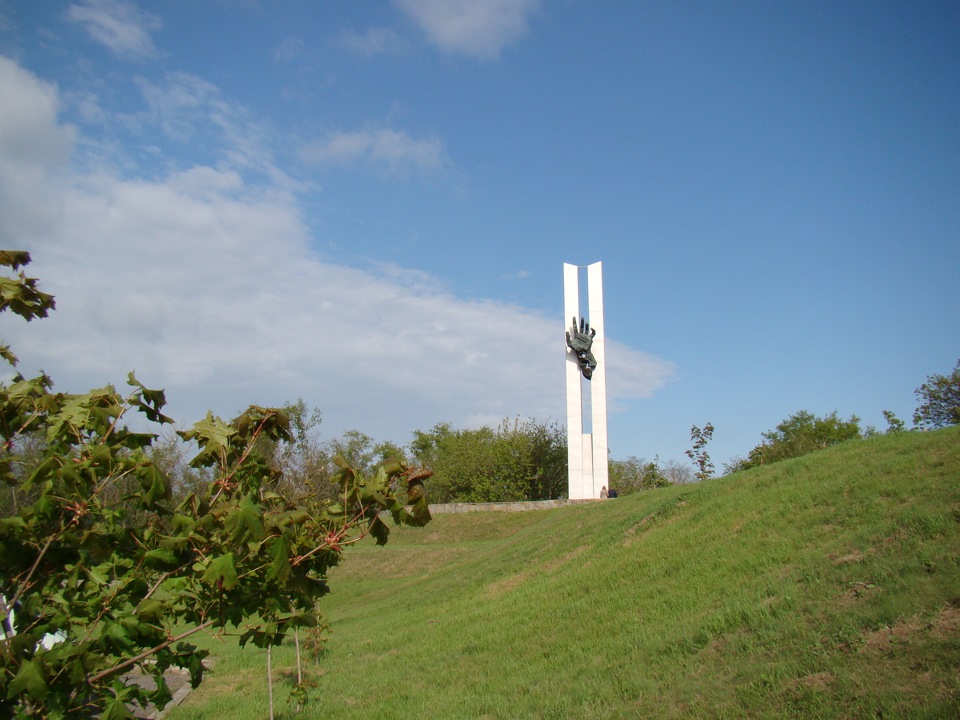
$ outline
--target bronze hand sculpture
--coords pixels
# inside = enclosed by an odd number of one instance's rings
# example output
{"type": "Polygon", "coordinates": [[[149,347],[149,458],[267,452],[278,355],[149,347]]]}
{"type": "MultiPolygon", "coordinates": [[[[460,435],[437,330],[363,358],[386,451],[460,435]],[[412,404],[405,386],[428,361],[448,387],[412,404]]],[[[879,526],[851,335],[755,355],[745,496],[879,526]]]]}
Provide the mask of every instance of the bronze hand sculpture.
{"type": "Polygon", "coordinates": [[[597,361],[591,351],[593,341],[596,331],[590,328],[585,319],[581,317],[578,331],[577,319],[573,316],[572,329],[566,333],[567,346],[576,354],[578,364],[583,375],[587,379],[591,378],[594,370],[597,366],[597,361]]]}

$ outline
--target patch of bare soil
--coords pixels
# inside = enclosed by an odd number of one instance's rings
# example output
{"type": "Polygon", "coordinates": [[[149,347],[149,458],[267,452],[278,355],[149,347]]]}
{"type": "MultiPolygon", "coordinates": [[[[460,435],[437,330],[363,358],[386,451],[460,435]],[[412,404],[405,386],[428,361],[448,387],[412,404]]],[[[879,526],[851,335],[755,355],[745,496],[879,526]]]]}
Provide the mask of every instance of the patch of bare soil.
{"type": "Polygon", "coordinates": [[[487,595],[492,598],[498,597],[522,584],[530,576],[525,572],[522,571],[506,578],[501,579],[491,583],[487,590],[487,595]]]}
{"type": "Polygon", "coordinates": [[[916,618],[906,619],[891,627],[884,627],[865,635],[861,652],[870,655],[881,655],[889,653],[897,647],[915,643],[927,636],[939,639],[957,638],[960,634],[960,608],[946,605],[931,621],[922,621],[916,618]]]}
{"type": "Polygon", "coordinates": [[[850,584],[848,589],[843,595],[838,598],[839,605],[848,607],[856,602],[864,600],[874,596],[882,591],[879,585],[869,582],[858,581],[850,584]]]}
{"type": "Polygon", "coordinates": [[[859,551],[855,551],[850,553],[842,555],[835,553],[830,554],[829,556],[834,565],[840,565],[858,563],[862,562],[865,558],[865,555],[859,551]]]}
{"type": "Polygon", "coordinates": [[[586,552],[590,549],[588,546],[579,546],[562,556],[554,559],[548,562],[543,566],[544,570],[551,571],[555,570],[570,562],[586,552]]]}
{"type": "Polygon", "coordinates": [[[829,689],[836,679],[832,672],[819,672],[801,678],[796,681],[797,685],[813,690],[822,691],[829,689]]]}

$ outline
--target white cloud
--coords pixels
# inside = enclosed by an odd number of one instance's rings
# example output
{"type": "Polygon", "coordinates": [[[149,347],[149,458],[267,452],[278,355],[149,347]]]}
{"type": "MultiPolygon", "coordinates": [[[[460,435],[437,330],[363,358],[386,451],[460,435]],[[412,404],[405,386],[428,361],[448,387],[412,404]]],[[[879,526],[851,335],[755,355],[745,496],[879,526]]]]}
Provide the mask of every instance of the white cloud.
{"type": "Polygon", "coordinates": [[[49,197],[61,180],[61,173],[74,146],[77,132],[71,127],[54,123],[59,107],[59,96],[55,86],[39,80],[6,57],[0,57],[0,145],[0,246],[10,248],[19,247],[27,237],[49,233],[57,220],[57,210],[49,201],[49,197]]]}
{"type": "Polygon", "coordinates": [[[71,4],[67,11],[67,18],[82,25],[93,40],[120,56],[136,58],[147,58],[157,56],[150,32],[161,30],[162,22],[158,16],[140,9],[131,3],[120,0],[83,0],[82,2],[71,4]]]}
{"type": "Polygon", "coordinates": [[[303,54],[305,47],[303,40],[298,37],[288,37],[281,42],[274,51],[273,57],[275,62],[284,63],[288,63],[295,59],[303,54]]]}
{"type": "Polygon", "coordinates": [[[350,30],[343,32],[338,40],[340,45],[364,57],[372,57],[377,55],[401,53],[407,49],[407,43],[391,28],[376,27],[361,33],[350,30]]]}
{"type": "Polygon", "coordinates": [[[94,93],[89,91],[82,91],[64,94],[64,103],[74,109],[77,113],[81,121],[90,124],[103,124],[108,118],[107,114],[100,105],[99,97],[94,93]]]}
{"type": "Polygon", "coordinates": [[[157,127],[166,138],[182,146],[191,146],[197,155],[209,158],[219,166],[225,165],[245,170],[253,170],[263,174],[271,182],[288,190],[299,185],[276,165],[267,139],[268,131],[260,127],[243,107],[223,97],[218,87],[188,72],[167,73],[158,83],[139,77],[137,83],[147,104],[147,111],[125,118],[128,125],[136,126],[157,127]]]}
{"type": "Polygon", "coordinates": [[[522,280],[530,277],[530,272],[526,270],[519,270],[512,273],[503,274],[501,277],[504,280],[522,280]]]}
{"type": "Polygon", "coordinates": [[[503,47],[521,37],[528,29],[527,19],[539,6],[539,0],[395,0],[395,4],[419,26],[431,41],[445,51],[482,59],[489,59],[498,57],[503,47]]]}
{"type": "Polygon", "coordinates": [[[198,131],[201,124],[204,130],[210,117],[226,117],[228,113],[216,87],[197,77],[186,73],[174,73],[167,76],[161,85],[142,78],[136,80],[141,92],[147,103],[148,111],[141,114],[140,118],[158,126],[167,137],[182,142],[189,142],[198,131]]]}
{"type": "Polygon", "coordinates": [[[346,166],[366,166],[386,174],[400,174],[414,170],[423,172],[438,170],[446,164],[444,148],[439,138],[433,137],[422,139],[413,138],[405,132],[387,128],[332,133],[323,140],[307,144],[301,150],[301,159],[311,165],[336,164],[346,166]]]}
{"type": "Polygon", "coordinates": [[[58,90],[53,84],[41,81],[33,75],[19,67],[15,61],[0,55],[0,104],[4,109],[0,116],[0,161],[26,167],[50,168],[60,165],[67,159],[74,143],[75,132],[72,128],[49,122],[57,115],[60,106],[58,90]]]}
{"type": "MultiPolygon", "coordinates": [[[[19,113],[19,119],[0,114],[0,186],[35,192],[38,202],[18,209],[19,195],[0,194],[0,226],[6,235],[12,217],[31,233],[10,246],[30,250],[35,262],[28,269],[57,300],[57,311],[48,319],[27,325],[16,318],[1,318],[2,336],[21,358],[21,369],[28,374],[44,368],[64,391],[79,391],[108,382],[122,384],[130,369],[147,385],[166,388],[173,417],[193,422],[209,408],[227,417],[251,403],[274,405],[299,397],[323,410],[325,433],[356,426],[377,438],[406,442],[411,432],[444,420],[463,425],[472,419],[522,416],[563,420],[564,322],[527,309],[495,301],[463,301],[422,271],[394,266],[363,270],[326,261],[311,250],[311,234],[303,220],[296,195],[282,184],[254,185],[244,175],[244,167],[199,165],[148,180],[100,169],[96,172],[71,170],[67,157],[75,131],[58,123],[56,89],[0,57],[0,99],[19,113]],[[35,168],[25,181],[20,173],[24,168],[35,168]]],[[[608,341],[610,400],[648,395],[668,379],[670,365],[608,341]]]]}

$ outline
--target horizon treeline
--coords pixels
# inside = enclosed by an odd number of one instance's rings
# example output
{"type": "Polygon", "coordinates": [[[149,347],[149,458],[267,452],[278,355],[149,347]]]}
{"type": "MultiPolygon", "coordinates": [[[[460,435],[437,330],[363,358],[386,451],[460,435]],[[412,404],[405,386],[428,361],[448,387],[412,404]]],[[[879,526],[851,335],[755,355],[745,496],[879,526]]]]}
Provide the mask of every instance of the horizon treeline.
{"type": "MultiPolygon", "coordinates": [[[[440,422],[428,430],[416,430],[409,445],[379,441],[355,428],[324,440],[320,434],[321,412],[299,399],[280,408],[290,418],[291,440],[287,442],[261,441],[257,450],[277,472],[278,489],[290,497],[337,501],[338,488],[333,479],[339,468],[334,458],[340,457],[366,476],[372,474],[379,465],[392,458],[433,471],[427,486],[430,502],[501,502],[556,499],[568,496],[566,430],[558,423],[533,419],[505,418],[495,427],[485,426],[474,429],[455,428],[450,422],[440,422]]],[[[844,420],[835,411],[820,417],[806,410],[796,412],[762,435],[762,440],[744,457],[735,457],[723,465],[723,476],[814,452],[844,442],[869,438],[880,434],[931,429],[958,423],[960,402],[960,360],[952,375],[931,375],[916,392],[920,403],[911,429],[891,412],[883,411],[889,427],[882,432],[871,426],[863,427],[855,414],[844,420]]],[[[653,488],[698,481],[693,464],[631,456],[621,459],[609,458],[609,487],[622,495],[653,488]]],[[[170,478],[174,495],[182,497],[201,488],[212,479],[204,471],[190,466],[191,447],[172,431],[159,437],[150,449],[151,461],[170,478]]],[[[25,470],[42,454],[45,438],[27,433],[18,444],[19,462],[25,470]]],[[[28,498],[19,496],[14,486],[0,498],[0,515],[9,516],[28,498]]]]}
{"type": "MultiPolygon", "coordinates": [[[[566,430],[558,423],[533,419],[505,418],[495,427],[485,426],[474,429],[455,428],[450,422],[440,422],[428,430],[416,430],[410,443],[403,446],[387,441],[379,441],[355,428],[325,439],[320,435],[321,411],[299,399],[280,408],[290,420],[291,439],[286,442],[260,441],[256,450],[276,471],[277,489],[289,498],[337,501],[339,490],[334,478],[340,467],[335,460],[338,456],[367,477],[375,473],[377,467],[391,458],[433,471],[426,485],[430,503],[531,501],[567,498],[568,489],[566,430]]],[[[723,476],[814,452],[842,443],[910,429],[890,412],[884,412],[889,426],[882,432],[871,426],[862,427],[856,414],[844,420],[835,411],[821,417],[803,409],[789,416],[773,429],[761,434],[763,439],[744,457],[735,457],[723,465],[723,476]]],[[[622,496],[647,489],[697,482],[694,464],[671,460],[664,462],[631,456],[609,459],[609,487],[622,496]]],[[[170,478],[174,497],[184,497],[211,482],[210,474],[187,463],[193,449],[175,433],[162,434],[149,450],[151,461],[170,478]]],[[[44,437],[27,435],[19,442],[19,460],[24,469],[31,467],[31,458],[42,456],[44,437]]],[[[13,486],[0,499],[0,515],[7,517],[29,499],[13,486]]],[[[936,419],[914,425],[912,431],[955,424],[941,401],[936,419]]],[[[943,376],[931,376],[923,387],[944,388],[943,376]]],[[[953,380],[960,386],[960,369],[953,380]]]]}

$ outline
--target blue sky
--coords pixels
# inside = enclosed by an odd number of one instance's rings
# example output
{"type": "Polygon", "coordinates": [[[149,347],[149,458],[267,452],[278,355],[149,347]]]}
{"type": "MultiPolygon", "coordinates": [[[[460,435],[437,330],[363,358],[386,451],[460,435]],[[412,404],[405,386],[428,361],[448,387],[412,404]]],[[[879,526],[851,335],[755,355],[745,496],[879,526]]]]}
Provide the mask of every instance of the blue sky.
{"type": "Polygon", "coordinates": [[[0,0],[0,244],[32,251],[32,271],[59,300],[52,318],[28,325],[5,317],[0,326],[28,373],[43,368],[63,391],[123,382],[128,371],[168,392],[169,410],[184,426],[211,410],[228,417],[250,403],[277,404],[300,397],[322,410],[325,436],[353,428],[399,443],[443,420],[465,428],[516,416],[560,421],[564,418],[562,264],[604,262],[611,455],[683,460],[691,425],[715,424],[712,455],[717,465],[748,452],[777,423],[797,410],[858,416],[882,429],[884,408],[908,420],[916,404],[913,391],[929,374],[950,372],[960,353],[960,6],[953,2],[672,2],[602,3],[571,0],[397,0],[393,2],[0,0]]]}

